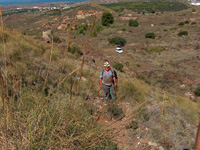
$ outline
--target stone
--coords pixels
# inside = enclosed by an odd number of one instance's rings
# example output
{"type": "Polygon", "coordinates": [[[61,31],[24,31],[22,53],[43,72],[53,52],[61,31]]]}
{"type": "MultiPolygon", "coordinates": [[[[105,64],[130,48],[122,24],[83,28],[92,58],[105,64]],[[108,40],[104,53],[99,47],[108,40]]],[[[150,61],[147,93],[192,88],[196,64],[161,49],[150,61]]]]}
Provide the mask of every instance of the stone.
{"type": "Polygon", "coordinates": [[[159,150],[166,150],[161,146],[160,145],[159,150]]]}
{"type": "Polygon", "coordinates": [[[182,89],[186,87],[185,84],[183,84],[179,87],[182,89]]]}
{"type": "Polygon", "coordinates": [[[193,95],[189,92],[188,92],[184,94],[186,97],[191,97],[193,95]]]}
{"type": "Polygon", "coordinates": [[[196,101],[196,97],[192,95],[190,98],[191,100],[196,101]]]}

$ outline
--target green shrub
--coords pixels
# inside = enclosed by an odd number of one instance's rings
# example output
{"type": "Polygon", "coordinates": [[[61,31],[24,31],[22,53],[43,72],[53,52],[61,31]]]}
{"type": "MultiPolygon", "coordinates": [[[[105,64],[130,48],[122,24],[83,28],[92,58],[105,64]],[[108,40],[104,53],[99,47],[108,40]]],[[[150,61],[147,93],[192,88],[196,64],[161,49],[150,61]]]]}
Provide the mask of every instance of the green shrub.
{"type": "Polygon", "coordinates": [[[119,63],[116,63],[112,66],[117,70],[122,71],[123,67],[123,64],[119,63]]]}
{"type": "Polygon", "coordinates": [[[115,37],[111,39],[108,39],[110,44],[117,44],[122,43],[126,43],[126,40],[123,38],[119,37],[115,37]]]}
{"type": "Polygon", "coordinates": [[[137,20],[129,20],[129,26],[138,27],[138,25],[139,25],[137,20]]]}
{"type": "Polygon", "coordinates": [[[95,31],[94,30],[91,36],[94,37],[98,36],[97,35],[97,32],[95,31]]]}
{"type": "Polygon", "coordinates": [[[69,47],[68,52],[73,53],[71,54],[76,54],[80,56],[83,54],[81,50],[77,47],[73,46],[74,47],[69,47]]]}
{"type": "Polygon", "coordinates": [[[116,28],[122,26],[122,24],[118,23],[113,23],[115,24],[111,24],[110,27],[112,28],[116,28]]]}
{"type": "Polygon", "coordinates": [[[123,27],[122,31],[126,31],[125,27],[124,29],[123,27]]]}
{"type": "Polygon", "coordinates": [[[196,96],[200,96],[200,87],[198,87],[195,91],[196,96]]]}
{"type": "Polygon", "coordinates": [[[192,12],[196,12],[196,10],[194,9],[192,9],[192,12]]]}
{"type": "Polygon", "coordinates": [[[53,41],[56,43],[61,43],[63,41],[57,36],[53,36],[53,41]]]}
{"type": "Polygon", "coordinates": [[[138,127],[138,122],[133,120],[133,122],[132,120],[130,124],[126,126],[126,129],[130,129],[130,128],[134,130],[136,130],[138,127]]]}
{"type": "Polygon", "coordinates": [[[148,38],[156,39],[155,38],[156,35],[152,32],[148,33],[146,33],[145,37],[148,38]]]}
{"type": "Polygon", "coordinates": [[[142,80],[146,82],[144,83],[151,84],[151,81],[149,79],[142,75],[138,75],[137,78],[142,80]]]}
{"type": "Polygon", "coordinates": [[[181,22],[177,25],[182,26],[186,25],[185,24],[184,22],[181,22]]]}
{"type": "Polygon", "coordinates": [[[101,21],[102,25],[105,26],[109,26],[109,25],[114,23],[114,19],[113,15],[109,12],[105,12],[102,14],[101,21]]]}
{"type": "Polygon", "coordinates": [[[117,31],[114,29],[108,28],[103,30],[100,32],[104,35],[109,35],[115,33],[117,31]]]}
{"type": "Polygon", "coordinates": [[[80,28],[78,32],[80,34],[86,35],[85,34],[84,29],[82,28],[80,28]]]}
{"type": "Polygon", "coordinates": [[[189,21],[188,20],[183,23],[188,24],[189,24],[189,21]]]}
{"type": "Polygon", "coordinates": [[[190,23],[193,25],[198,24],[195,22],[196,21],[190,23]]]}
{"type": "Polygon", "coordinates": [[[102,29],[103,29],[101,25],[97,25],[96,28],[97,33],[98,32],[102,31],[102,29]]]}
{"type": "Polygon", "coordinates": [[[108,113],[109,111],[112,115],[114,119],[118,119],[123,117],[124,115],[124,113],[121,107],[120,109],[116,104],[112,103],[110,105],[109,103],[108,109],[108,113]]]}
{"type": "Polygon", "coordinates": [[[178,36],[183,36],[183,35],[187,36],[188,34],[188,32],[186,31],[180,31],[178,34],[178,36]]]}

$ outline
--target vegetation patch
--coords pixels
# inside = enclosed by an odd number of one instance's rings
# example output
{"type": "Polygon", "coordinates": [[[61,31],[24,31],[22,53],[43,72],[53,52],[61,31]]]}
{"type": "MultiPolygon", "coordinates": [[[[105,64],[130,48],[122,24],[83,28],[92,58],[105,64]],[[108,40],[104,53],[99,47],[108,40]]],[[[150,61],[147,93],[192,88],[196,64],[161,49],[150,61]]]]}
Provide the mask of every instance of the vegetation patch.
{"type": "Polygon", "coordinates": [[[150,38],[155,39],[155,35],[156,37],[155,33],[151,32],[150,33],[146,33],[145,37],[148,38],[150,38]]]}
{"type": "Polygon", "coordinates": [[[138,127],[138,122],[133,120],[132,120],[129,125],[126,125],[126,129],[131,129],[136,130],[139,126],[138,127]]]}
{"type": "Polygon", "coordinates": [[[182,26],[186,25],[185,24],[184,22],[181,22],[177,25],[182,26]]]}
{"type": "Polygon", "coordinates": [[[129,20],[129,26],[138,27],[139,24],[137,20],[129,20]]]}
{"type": "Polygon", "coordinates": [[[101,21],[102,25],[105,26],[109,26],[109,25],[114,23],[114,19],[113,15],[109,12],[105,12],[102,14],[101,21]]]}
{"type": "Polygon", "coordinates": [[[126,40],[124,38],[118,37],[113,37],[115,38],[108,39],[110,44],[117,44],[122,43],[126,43],[126,40]]]}
{"type": "Polygon", "coordinates": [[[108,35],[113,34],[116,32],[116,29],[111,28],[107,28],[103,30],[100,32],[104,35],[108,35]]]}
{"type": "Polygon", "coordinates": [[[200,87],[198,87],[195,91],[196,96],[200,96],[200,87]]]}
{"type": "Polygon", "coordinates": [[[109,111],[112,115],[114,119],[118,119],[124,116],[124,113],[121,107],[120,109],[116,104],[112,103],[110,105],[109,103],[108,109],[108,113],[109,111]]]}
{"type": "Polygon", "coordinates": [[[137,78],[142,80],[149,84],[151,84],[151,81],[149,79],[142,75],[138,75],[137,78]]]}
{"type": "Polygon", "coordinates": [[[178,34],[178,36],[187,36],[188,35],[188,31],[180,31],[178,34]]]}
{"type": "Polygon", "coordinates": [[[123,64],[121,63],[116,63],[112,66],[117,70],[122,71],[123,68],[123,64]]]}
{"type": "Polygon", "coordinates": [[[68,51],[73,54],[77,54],[75,55],[80,56],[83,54],[81,50],[77,47],[73,46],[74,47],[69,47],[68,51]]]}
{"type": "Polygon", "coordinates": [[[128,9],[137,12],[149,12],[147,13],[155,12],[160,11],[158,12],[165,11],[178,11],[190,8],[186,5],[186,4],[178,2],[169,2],[156,1],[152,2],[122,2],[107,4],[100,4],[103,6],[111,9],[115,11],[121,12],[125,9],[128,9]]]}

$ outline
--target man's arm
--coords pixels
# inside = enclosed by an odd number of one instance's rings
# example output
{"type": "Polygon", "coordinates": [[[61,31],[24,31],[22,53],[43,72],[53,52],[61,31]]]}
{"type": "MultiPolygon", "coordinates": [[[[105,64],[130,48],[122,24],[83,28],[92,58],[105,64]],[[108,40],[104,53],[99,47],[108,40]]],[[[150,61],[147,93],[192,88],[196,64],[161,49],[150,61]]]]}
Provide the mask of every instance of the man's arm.
{"type": "Polygon", "coordinates": [[[100,88],[102,88],[102,79],[101,77],[99,81],[100,83],[100,88]]]}
{"type": "Polygon", "coordinates": [[[115,88],[117,85],[115,76],[113,78],[115,88]]]}

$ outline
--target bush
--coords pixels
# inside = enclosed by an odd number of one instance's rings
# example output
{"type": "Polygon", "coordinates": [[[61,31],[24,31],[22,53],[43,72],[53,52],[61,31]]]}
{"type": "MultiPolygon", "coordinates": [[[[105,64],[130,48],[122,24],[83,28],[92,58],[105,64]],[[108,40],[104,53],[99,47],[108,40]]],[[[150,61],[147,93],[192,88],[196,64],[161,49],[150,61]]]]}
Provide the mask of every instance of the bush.
{"type": "Polygon", "coordinates": [[[100,32],[104,35],[109,35],[115,33],[117,31],[114,29],[108,28],[103,30],[100,32]]]}
{"type": "Polygon", "coordinates": [[[112,66],[117,70],[122,71],[123,67],[123,64],[119,63],[116,63],[112,66]]]}
{"type": "Polygon", "coordinates": [[[110,26],[108,25],[113,24],[114,20],[114,18],[110,12],[105,12],[102,14],[101,21],[102,25],[105,26],[110,26]]]}
{"type": "Polygon", "coordinates": [[[130,124],[126,126],[126,129],[130,129],[130,128],[134,130],[136,130],[138,127],[138,122],[133,120],[133,122],[132,120],[130,124]]]}
{"type": "Polygon", "coordinates": [[[93,37],[96,37],[97,36],[97,32],[96,31],[92,31],[94,32],[90,35],[93,37]]]}
{"type": "Polygon", "coordinates": [[[124,29],[123,27],[122,31],[126,31],[125,27],[124,29]]]}
{"type": "Polygon", "coordinates": [[[53,41],[56,43],[61,43],[63,41],[57,36],[53,36],[53,41]]]}
{"type": "Polygon", "coordinates": [[[99,32],[102,30],[102,26],[101,25],[97,25],[96,27],[96,31],[99,32]]]}
{"type": "Polygon", "coordinates": [[[200,87],[198,87],[195,91],[196,96],[200,96],[200,87]]]}
{"type": "Polygon", "coordinates": [[[189,24],[189,21],[188,20],[183,23],[188,24],[189,24]]]}
{"type": "Polygon", "coordinates": [[[155,35],[156,36],[152,31],[151,33],[147,33],[145,36],[146,38],[150,38],[155,39],[155,35]]]}
{"type": "Polygon", "coordinates": [[[182,26],[186,25],[185,24],[184,22],[181,22],[177,25],[182,26]]]}
{"type": "Polygon", "coordinates": [[[124,116],[124,112],[123,112],[122,108],[120,108],[115,104],[111,103],[108,107],[108,113],[109,111],[112,115],[114,119],[118,119],[123,117],[124,116]]]}
{"type": "Polygon", "coordinates": [[[129,26],[138,27],[138,21],[136,20],[129,20],[129,26]]]}
{"type": "Polygon", "coordinates": [[[197,24],[195,21],[190,24],[194,25],[197,24]]]}
{"type": "Polygon", "coordinates": [[[80,56],[83,54],[81,50],[77,47],[73,46],[75,47],[70,48],[72,47],[69,47],[68,52],[73,53],[71,54],[76,54],[80,56]]]}
{"type": "Polygon", "coordinates": [[[119,37],[115,37],[111,39],[108,39],[110,44],[117,44],[122,43],[126,43],[126,40],[123,38],[119,37]]]}
{"type": "Polygon", "coordinates": [[[187,36],[188,34],[188,32],[186,31],[180,31],[178,34],[178,36],[183,36],[183,35],[187,36]]]}

